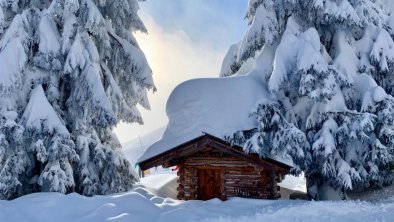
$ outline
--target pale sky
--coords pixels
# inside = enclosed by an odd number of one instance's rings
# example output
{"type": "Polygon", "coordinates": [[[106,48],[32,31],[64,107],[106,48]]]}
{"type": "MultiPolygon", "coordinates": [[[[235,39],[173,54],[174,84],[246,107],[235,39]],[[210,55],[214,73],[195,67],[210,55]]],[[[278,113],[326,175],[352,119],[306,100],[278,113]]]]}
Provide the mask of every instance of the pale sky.
{"type": "Polygon", "coordinates": [[[165,110],[167,99],[174,88],[180,83],[189,79],[205,77],[218,77],[222,61],[230,45],[240,41],[247,27],[244,15],[248,0],[150,0],[140,3],[141,9],[139,13],[148,30],[149,34],[136,33],[136,37],[153,71],[154,79],[158,92],[149,94],[149,100],[152,108],[148,112],[139,106],[145,125],[131,124],[120,124],[114,131],[122,144],[166,125],[168,121],[165,110]]]}

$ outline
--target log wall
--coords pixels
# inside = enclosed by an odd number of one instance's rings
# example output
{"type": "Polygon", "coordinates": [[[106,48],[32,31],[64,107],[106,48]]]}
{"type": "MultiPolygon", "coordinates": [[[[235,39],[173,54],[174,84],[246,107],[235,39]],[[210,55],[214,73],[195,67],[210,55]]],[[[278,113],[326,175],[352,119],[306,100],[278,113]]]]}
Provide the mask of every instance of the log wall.
{"type": "Polygon", "coordinates": [[[240,197],[262,199],[276,199],[280,197],[278,190],[277,183],[280,182],[281,176],[271,171],[262,168],[253,164],[246,160],[237,157],[227,156],[212,156],[208,153],[197,155],[186,158],[180,166],[178,173],[179,178],[178,181],[179,185],[178,190],[178,199],[185,200],[192,200],[199,199],[199,192],[205,192],[199,190],[198,183],[198,171],[207,169],[220,171],[220,179],[215,178],[215,183],[221,188],[216,190],[220,190],[220,194],[215,195],[220,199],[225,200],[230,197],[240,197]]]}

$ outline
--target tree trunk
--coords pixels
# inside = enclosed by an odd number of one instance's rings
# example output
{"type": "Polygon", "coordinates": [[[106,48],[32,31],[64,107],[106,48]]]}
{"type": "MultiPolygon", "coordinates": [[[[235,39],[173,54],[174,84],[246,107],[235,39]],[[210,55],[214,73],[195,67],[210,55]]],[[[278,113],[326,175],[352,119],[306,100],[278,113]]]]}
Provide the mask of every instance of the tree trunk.
{"type": "Polygon", "coordinates": [[[333,187],[329,182],[324,180],[320,174],[314,174],[307,177],[307,191],[308,197],[309,197],[314,200],[342,200],[346,199],[346,195],[342,189],[333,187]]]}

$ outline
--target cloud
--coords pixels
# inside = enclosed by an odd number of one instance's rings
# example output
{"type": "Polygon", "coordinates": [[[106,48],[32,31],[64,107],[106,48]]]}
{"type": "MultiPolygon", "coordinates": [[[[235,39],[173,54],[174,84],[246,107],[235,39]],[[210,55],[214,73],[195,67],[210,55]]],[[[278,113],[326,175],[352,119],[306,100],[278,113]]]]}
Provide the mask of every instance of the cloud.
{"type": "Polygon", "coordinates": [[[182,30],[174,30],[168,31],[156,23],[154,19],[143,11],[140,15],[148,30],[149,34],[136,33],[136,37],[149,62],[154,74],[154,80],[158,90],[155,94],[150,93],[149,98],[151,105],[151,111],[147,111],[140,108],[145,124],[141,126],[137,124],[126,124],[122,123],[117,126],[114,131],[122,143],[154,130],[166,124],[168,120],[165,112],[166,102],[173,89],[180,83],[189,79],[205,77],[217,77],[220,69],[221,63],[227,49],[218,49],[213,46],[212,42],[204,41],[195,42],[182,30]]]}
{"type": "Polygon", "coordinates": [[[227,49],[230,45],[240,40],[246,30],[246,22],[244,19],[245,10],[247,5],[248,0],[164,0],[150,0],[140,4],[143,11],[144,11],[153,16],[159,26],[171,31],[182,30],[195,42],[199,42],[201,41],[212,44],[216,48],[220,49],[225,48],[227,49]]]}

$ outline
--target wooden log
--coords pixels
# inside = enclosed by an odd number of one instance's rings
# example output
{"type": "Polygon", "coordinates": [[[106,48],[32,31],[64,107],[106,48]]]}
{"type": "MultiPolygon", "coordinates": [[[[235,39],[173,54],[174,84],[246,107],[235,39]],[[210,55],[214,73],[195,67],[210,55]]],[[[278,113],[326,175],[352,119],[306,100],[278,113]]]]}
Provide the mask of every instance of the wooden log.
{"type": "Polygon", "coordinates": [[[241,181],[229,181],[223,184],[226,186],[251,186],[260,187],[264,187],[264,185],[262,185],[257,181],[243,181],[239,180],[241,181]]]}
{"type": "Polygon", "coordinates": [[[184,193],[185,195],[184,191],[179,191],[177,195],[178,200],[179,199],[183,199],[184,197],[184,193]]]}
{"type": "Polygon", "coordinates": [[[194,168],[190,167],[185,167],[183,172],[186,173],[196,174],[197,172],[198,171],[194,168]]]}
{"type": "Polygon", "coordinates": [[[233,160],[246,161],[240,158],[231,156],[223,157],[205,156],[207,157],[195,157],[191,156],[193,157],[188,158],[188,160],[209,160],[213,161],[218,160],[218,159],[228,161],[226,160],[235,161],[233,160]]]}
{"type": "Polygon", "coordinates": [[[256,176],[261,177],[258,172],[252,172],[254,171],[250,172],[246,171],[246,172],[239,171],[235,172],[236,171],[230,171],[229,173],[227,170],[225,175],[233,175],[237,176],[235,175],[245,176],[249,175],[252,176],[256,176]]]}
{"type": "Polygon", "coordinates": [[[233,170],[226,170],[226,174],[238,175],[242,174],[241,175],[249,174],[247,175],[251,174],[256,175],[260,175],[260,172],[255,170],[253,169],[255,168],[244,167],[246,168],[240,168],[236,170],[235,169],[233,170]]]}
{"type": "MultiPolygon", "coordinates": [[[[219,163],[226,164],[235,164],[239,167],[242,167],[249,166],[249,162],[241,160],[233,159],[224,159],[220,158],[210,159],[206,159],[200,158],[202,159],[187,159],[186,158],[185,163],[204,163],[208,164],[213,163],[221,164],[219,163]],[[247,164],[248,165],[243,165],[243,164],[247,164]]],[[[252,167],[252,164],[251,165],[252,167]]]]}
{"type": "Polygon", "coordinates": [[[221,167],[220,169],[233,170],[239,170],[251,168],[251,166],[245,165],[246,166],[239,165],[243,163],[239,163],[237,164],[231,163],[226,163],[222,164],[215,162],[217,163],[211,162],[213,163],[194,162],[186,163],[185,164],[185,165],[191,168],[194,168],[196,171],[197,174],[197,170],[201,169],[202,166],[221,167]]]}
{"type": "Polygon", "coordinates": [[[253,179],[240,179],[236,178],[238,179],[226,179],[225,184],[237,184],[241,183],[248,184],[254,184],[263,186],[266,184],[260,180],[256,179],[257,180],[253,179]]]}
{"type": "Polygon", "coordinates": [[[185,184],[183,187],[183,189],[195,189],[196,187],[196,185],[194,184],[185,184]]]}
{"type": "Polygon", "coordinates": [[[231,167],[227,166],[228,167],[219,166],[203,165],[194,165],[196,166],[192,166],[199,170],[209,169],[216,170],[220,170],[224,169],[231,170],[238,170],[239,168],[240,167],[230,166],[231,167]]]}
{"type": "Polygon", "coordinates": [[[182,190],[186,193],[196,193],[197,192],[197,188],[192,187],[194,188],[190,187],[189,188],[185,188],[182,190]]]}
{"type": "Polygon", "coordinates": [[[197,174],[195,173],[183,173],[182,176],[187,177],[197,177],[197,174]]]}
{"type": "Polygon", "coordinates": [[[182,179],[186,180],[184,179],[190,179],[188,180],[192,179],[196,179],[199,177],[192,175],[184,175],[183,173],[182,177],[181,175],[182,179]]]}
{"type": "Polygon", "coordinates": [[[229,163],[188,163],[188,165],[190,165],[198,169],[210,169],[208,168],[215,169],[219,169],[228,168],[233,169],[237,169],[240,168],[235,165],[236,164],[229,163]]]}
{"type": "Polygon", "coordinates": [[[189,157],[191,158],[187,158],[186,162],[199,162],[203,161],[212,162],[218,161],[225,162],[244,162],[249,163],[249,161],[240,158],[224,157],[189,157]]]}
{"type": "Polygon", "coordinates": [[[227,189],[233,187],[255,187],[260,189],[264,189],[263,187],[258,184],[254,183],[235,183],[231,184],[226,184],[224,185],[225,189],[227,189]]]}
{"type": "Polygon", "coordinates": [[[179,177],[177,180],[178,185],[179,184],[183,184],[185,180],[183,177],[179,177]]]}
{"type": "Polygon", "coordinates": [[[225,177],[226,180],[236,179],[245,180],[243,179],[248,180],[261,180],[261,177],[258,175],[233,175],[229,174],[225,175],[225,177]]]}
{"type": "Polygon", "coordinates": [[[186,178],[183,180],[183,184],[196,184],[198,180],[198,178],[186,178]]]}
{"type": "Polygon", "coordinates": [[[227,198],[225,192],[225,170],[221,170],[220,173],[220,179],[221,177],[220,183],[221,183],[220,188],[221,198],[219,199],[223,200],[226,200],[227,198]]]}

